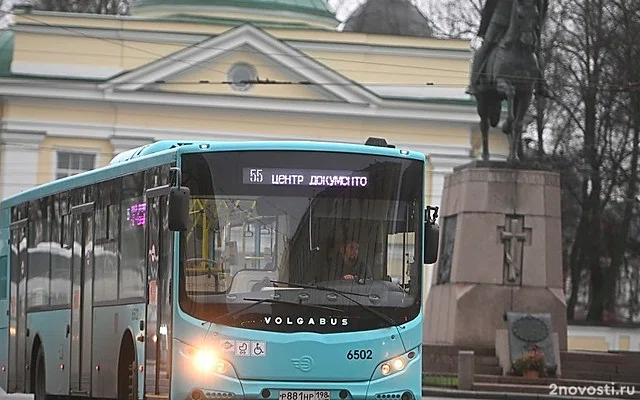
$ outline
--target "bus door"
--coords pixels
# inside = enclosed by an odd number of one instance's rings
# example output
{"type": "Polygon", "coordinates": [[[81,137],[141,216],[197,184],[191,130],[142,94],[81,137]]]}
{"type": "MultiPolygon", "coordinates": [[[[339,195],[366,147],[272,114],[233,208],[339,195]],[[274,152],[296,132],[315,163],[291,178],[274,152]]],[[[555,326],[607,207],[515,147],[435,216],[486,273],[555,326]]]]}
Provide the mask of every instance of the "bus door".
{"type": "Polygon", "coordinates": [[[10,300],[10,326],[9,360],[8,392],[26,392],[26,299],[27,259],[27,220],[22,220],[11,225],[11,271],[10,300]]]}
{"type": "Polygon", "coordinates": [[[72,264],[72,298],[70,360],[70,394],[79,394],[90,395],[92,370],[91,366],[92,314],[92,282],[94,257],[93,256],[94,229],[93,222],[93,202],[71,208],[72,220],[73,249],[72,264]]]}
{"type": "Polygon", "coordinates": [[[145,398],[164,398],[168,399],[170,387],[170,366],[171,302],[170,285],[172,269],[172,232],[168,229],[167,208],[167,197],[164,193],[164,187],[147,191],[148,228],[147,253],[147,302],[145,334],[145,398]]]}

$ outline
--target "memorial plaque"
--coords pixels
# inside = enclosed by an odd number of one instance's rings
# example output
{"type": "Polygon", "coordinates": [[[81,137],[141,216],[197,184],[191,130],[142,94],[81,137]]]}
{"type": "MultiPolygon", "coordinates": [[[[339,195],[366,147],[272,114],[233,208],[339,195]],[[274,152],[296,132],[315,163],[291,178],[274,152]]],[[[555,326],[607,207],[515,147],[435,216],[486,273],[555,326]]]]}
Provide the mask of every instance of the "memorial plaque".
{"type": "Polygon", "coordinates": [[[513,312],[507,312],[507,321],[509,336],[510,360],[512,364],[521,356],[528,351],[535,345],[544,355],[547,373],[553,376],[557,369],[552,331],[551,313],[532,314],[513,312]]]}
{"type": "Polygon", "coordinates": [[[453,255],[456,231],[457,216],[453,215],[444,218],[442,237],[438,265],[437,279],[436,284],[441,284],[448,283],[451,277],[452,259],[453,255]]]}

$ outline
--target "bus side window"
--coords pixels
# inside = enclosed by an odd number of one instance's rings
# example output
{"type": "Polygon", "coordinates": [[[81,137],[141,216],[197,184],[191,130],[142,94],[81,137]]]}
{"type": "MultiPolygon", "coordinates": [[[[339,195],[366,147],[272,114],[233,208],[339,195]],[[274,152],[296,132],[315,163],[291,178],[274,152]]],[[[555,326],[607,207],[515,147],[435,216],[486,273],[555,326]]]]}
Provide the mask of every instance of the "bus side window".
{"type": "Polygon", "coordinates": [[[146,237],[145,233],[146,217],[146,203],[143,196],[144,184],[144,171],[123,178],[120,217],[120,245],[119,294],[119,300],[145,299],[146,285],[145,278],[146,274],[146,237]]]}
{"type": "Polygon", "coordinates": [[[96,209],[95,216],[96,235],[94,249],[94,303],[117,300],[118,292],[117,282],[118,248],[116,240],[107,238],[108,234],[108,207],[104,205],[96,209]]]}
{"type": "Polygon", "coordinates": [[[0,259],[0,300],[7,300],[7,285],[8,273],[7,256],[1,256],[0,259]]]}
{"type": "Polygon", "coordinates": [[[50,269],[49,220],[49,198],[36,200],[31,202],[29,213],[28,253],[27,284],[27,306],[30,310],[35,307],[45,307],[49,306],[49,288],[50,269]]]}
{"type": "Polygon", "coordinates": [[[69,306],[71,302],[71,267],[72,247],[71,222],[68,205],[67,192],[57,198],[59,208],[53,210],[56,217],[53,221],[60,221],[59,240],[60,246],[52,246],[51,277],[51,306],[69,306]],[[56,251],[52,250],[56,247],[56,251]]]}

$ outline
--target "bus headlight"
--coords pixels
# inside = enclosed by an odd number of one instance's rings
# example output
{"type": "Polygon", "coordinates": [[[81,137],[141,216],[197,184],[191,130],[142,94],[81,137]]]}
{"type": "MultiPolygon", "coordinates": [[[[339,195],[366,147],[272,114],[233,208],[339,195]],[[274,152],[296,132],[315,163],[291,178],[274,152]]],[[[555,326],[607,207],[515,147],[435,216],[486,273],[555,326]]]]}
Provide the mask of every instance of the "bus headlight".
{"type": "Polygon", "coordinates": [[[398,372],[404,369],[404,368],[406,364],[403,358],[402,357],[398,357],[388,362],[383,363],[380,368],[382,375],[386,376],[392,373],[393,372],[398,372]]]}
{"type": "Polygon", "coordinates": [[[204,374],[217,374],[235,377],[235,372],[232,366],[225,360],[218,356],[217,352],[206,348],[185,347],[180,353],[184,356],[195,371],[204,374]]]}
{"type": "Polygon", "coordinates": [[[208,372],[213,371],[215,366],[217,365],[219,361],[217,357],[214,352],[205,350],[196,350],[193,359],[195,365],[197,369],[203,372],[208,372]]]}
{"type": "Polygon", "coordinates": [[[377,377],[385,377],[399,372],[405,369],[409,362],[416,359],[418,349],[414,349],[404,354],[383,362],[377,367],[373,375],[372,379],[375,379],[377,377]]]}
{"type": "Polygon", "coordinates": [[[403,358],[397,358],[393,360],[392,363],[394,370],[399,371],[401,371],[405,366],[405,362],[403,358]]]}
{"type": "Polygon", "coordinates": [[[196,350],[193,359],[195,366],[199,371],[207,373],[210,372],[215,372],[219,374],[226,374],[229,368],[227,363],[225,360],[218,358],[215,352],[204,350],[196,350]]]}

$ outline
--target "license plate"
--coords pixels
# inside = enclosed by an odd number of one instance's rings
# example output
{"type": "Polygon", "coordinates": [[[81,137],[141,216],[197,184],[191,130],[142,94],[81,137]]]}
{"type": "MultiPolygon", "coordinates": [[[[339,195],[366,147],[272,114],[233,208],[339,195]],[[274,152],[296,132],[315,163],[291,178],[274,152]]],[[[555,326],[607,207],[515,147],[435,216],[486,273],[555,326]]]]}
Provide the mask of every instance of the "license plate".
{"type": "Polygon", "coordinates": [[[330,391],[279,391],[279,400],[330,400],[330,391]]]}

